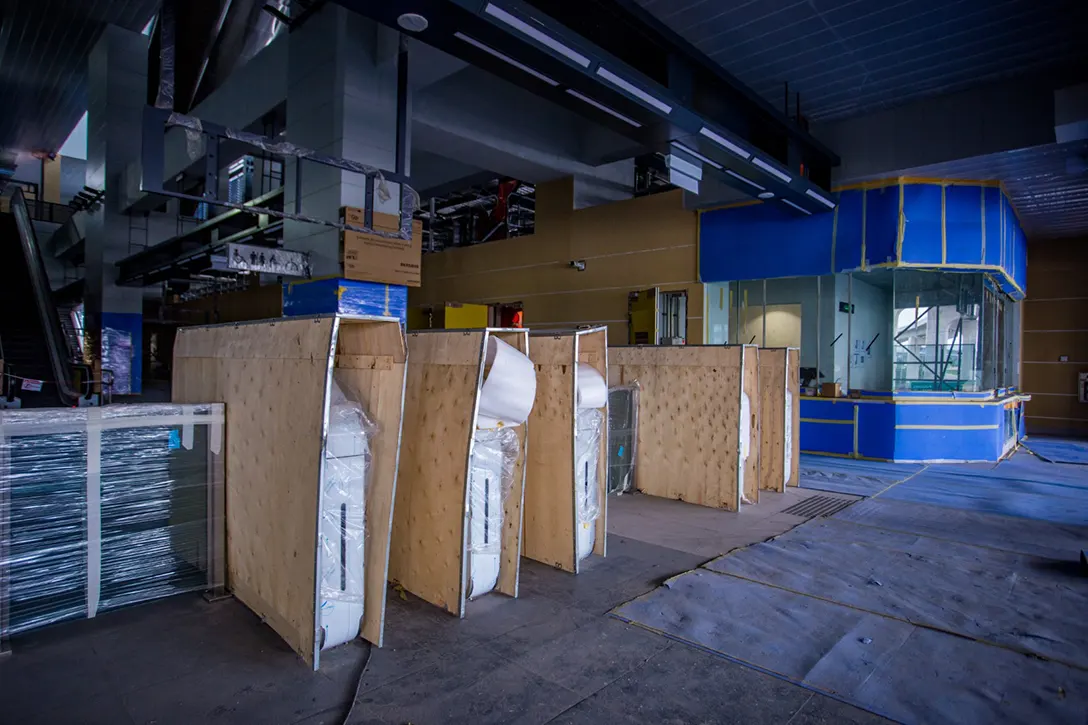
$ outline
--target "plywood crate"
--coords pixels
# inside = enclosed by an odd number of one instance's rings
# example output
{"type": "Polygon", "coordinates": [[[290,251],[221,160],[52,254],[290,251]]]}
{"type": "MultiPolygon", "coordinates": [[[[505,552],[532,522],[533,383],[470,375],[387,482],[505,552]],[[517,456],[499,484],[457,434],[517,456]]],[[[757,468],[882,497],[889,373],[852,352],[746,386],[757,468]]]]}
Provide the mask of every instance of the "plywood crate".
{"type": "MultiPolygon", "coordinates": [[[[409,355],[401,461],[397,489],[389,574],[392,580],[416,596],[459,617],[465,617],[468,597],[470,504],[469,473],[477,424],[479,396],[485,377],[485,357],[490,336],[494,336],[528,355],[529,338],[526,330],[488,328],[476,330],[429,330],[410,332],[407,337],[409,355]]],[[[514,467],[513,486],[504,503],[499,577],[494,591],[517,597],[521,549],[527,425],[516,427],[520,453],[514,467]]]]}
{"type": "Polygon", "coordinates": [[[332,373],[355,393],[378,429],[369,442],[371,459],[367,485],[364,611],[360,635],[378,647],[382,645],[390,535],[397,474],[406,367],[406,347],[400,324],[395,318],[320,316],[179,329],[174,351],[173,392],[174,402],[226,402],[226,437],[227,585],[237,598],[260,616],[316,670],[320,657],[319,533],[332,373]]]}
{"type": "Polygon", "coordinates": [[[644,493],[737,512],[743,500],[754,503],[758,500],[759,476],[759,436],[758,349],[754,346],[626,346],[608,348],[609,385],[638,384],[640,389],[635,472],[636,489],[644,493]],[[742,416],[742,399],[746,394],[749,408],[742,416]],[[741,456],[742,448],[747,451],[747,458],[741,456]]]}
{"type": "Polygon", "coordinates": [[[799,350],[795,348],[760,348],[759,353],[760,438],[760,490],[783,492],[787,485],[798,486],[799,444],[799,350]]]}
{"type": "MultiPolygon", "coordinates": [[[[586,330],[533,333],[532,338],[533,361],[537,377],[537,397],[529,422],[530,444],[524,508],[524,556],[578,574],[580,561],[577,552],[580,527],[591,524],[579,524],[576,492],[583,480],[584,472],[577,470],[577,413],[578,363],[589,364],[607,379],[607,328],[600,327],[586,330]]],[[[608,415],[606,409],[602,417],[598,462],[595,474],[597,499],[600,512],[594,523],[593,554],[606,556],[607,499],[608,415]]]]}

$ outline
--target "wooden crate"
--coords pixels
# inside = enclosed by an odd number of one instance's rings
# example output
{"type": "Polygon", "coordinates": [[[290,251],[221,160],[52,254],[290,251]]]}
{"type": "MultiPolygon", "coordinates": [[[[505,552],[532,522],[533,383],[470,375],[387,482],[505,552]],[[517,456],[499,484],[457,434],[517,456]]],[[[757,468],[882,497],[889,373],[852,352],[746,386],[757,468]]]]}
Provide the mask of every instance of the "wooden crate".
{"type": "Polygon", "coordinates": [[[610,347],[608,351],[608,379],[611,385],[638,383],[640,387],[638,430],[635,467],[637,489],[648,494],[737,512],[743,499],[756,503],[759,484],[758,348],[754,346],[687,346],[610,347]],[[742,461],[740,453],[742,391],[749,396],[748,461],[742,461]]]}
{"type": "Polygon", "coordinates": [[[378,429],[371,441],[371,471],[368,482],[363,637],[375,645],[382,645],[390,533],[397,474],[406,367],[406,346],[399,322],[393,318],[322,316],[179,329],[174,351],[173,394],[174,402],[226,402],[227,470],[226,474],[227,584],[237,598],[260,616],[316,670],[320,659],[319,560],[318,534],[325,460],[324,439],[328,425],[329,395],[333,369],[358,395],[378,429]]]}
{"type": "MultiPolygon", "coordinates": [[[[577,362],[594,366],[607,379],[607,327],[598,327],[586,330],[535,333],[532,337],[532,356],[537,378],[537,395],[530,421],[530,452],[526,481],[523,554],[527,557],[578,574],[577,540],[578,526],[575,490],[578,478],[576,467],[576,416],[577,362]]],[[[605,411],[597,475],[598,496],[601,512],[595,523],[594,554],[606,556],[607,503],[608,415],[605,411]]]]}
{"type": "MultiPolygon", "coordinates": [[[[494,336],[528,355],[528,330],[486,329],[472,330],[427,330],[407,333],[409,356],[402,441],[402,462],[398,478],[389,577],[411,593],[459,617],[465,617],[468,585],[469,498],[468,475],[477,420],[479,394],[485,377],[485,358],[489,337],[494,336]]],[[[526,425],[517,426],[520,454],[515,467],[514,485],[504,504],[500,573],[495,591],[517,597],[521,549],[521,532],[527,440],[526,425]]]]}

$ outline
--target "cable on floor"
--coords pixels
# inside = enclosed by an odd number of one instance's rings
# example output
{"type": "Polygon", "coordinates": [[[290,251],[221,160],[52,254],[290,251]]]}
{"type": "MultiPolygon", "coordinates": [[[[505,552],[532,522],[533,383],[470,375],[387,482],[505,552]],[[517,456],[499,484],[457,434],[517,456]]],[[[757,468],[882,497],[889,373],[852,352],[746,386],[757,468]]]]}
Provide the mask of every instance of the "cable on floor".
{"type": "Polygon", "coordinates": [[[373,647],[368,641],[367,649],[364,661],[359,673],[354,691],[353,697],[348,710],[340,724],[347,725],[352,717],[360,694],[361,686],[371,658],[373,647]]]}

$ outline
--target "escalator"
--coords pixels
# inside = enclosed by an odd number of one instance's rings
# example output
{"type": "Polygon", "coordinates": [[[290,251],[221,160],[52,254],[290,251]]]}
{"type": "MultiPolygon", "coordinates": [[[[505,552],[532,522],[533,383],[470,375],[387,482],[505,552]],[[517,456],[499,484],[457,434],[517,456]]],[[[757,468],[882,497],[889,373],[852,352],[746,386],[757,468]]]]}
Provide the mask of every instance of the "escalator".
{"type": "Polygon", "coordinates": [[[73,406],[77,404],[79,396],[72,383],[73,367],[68,346],[52,296],[41,254],[21,190],[16,188],[4,193],[6,213],[0,212],[0,357],[4,362],[3,393],[8,400],[19,397],[23,407],[73,406]],[[33,390],[38,386],[32,381],[43,381],[40,390],[33,390]]]}

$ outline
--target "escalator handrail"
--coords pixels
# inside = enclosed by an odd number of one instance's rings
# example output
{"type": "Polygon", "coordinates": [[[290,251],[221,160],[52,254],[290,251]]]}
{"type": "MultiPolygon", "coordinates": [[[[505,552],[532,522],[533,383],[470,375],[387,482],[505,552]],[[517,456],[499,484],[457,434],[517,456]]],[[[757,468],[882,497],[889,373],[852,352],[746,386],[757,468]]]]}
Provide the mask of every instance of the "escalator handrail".
{"type": "Polygon", "coordinates": [[[4,196],[9,196],[10,208],[18,228],[20,244],[29,274],[35,298],[35,306],[38,311],[50,359],[50,364],[57,387],[59,397],[63,405],[74,405],[80,395],[73,389],[66,355],[64,351],[67,347],[55,305],[53,301],[45,267],[21,189],[16,186],[13,192],[5,192],[4,196]]]}

